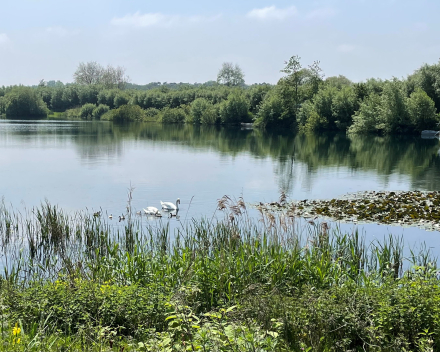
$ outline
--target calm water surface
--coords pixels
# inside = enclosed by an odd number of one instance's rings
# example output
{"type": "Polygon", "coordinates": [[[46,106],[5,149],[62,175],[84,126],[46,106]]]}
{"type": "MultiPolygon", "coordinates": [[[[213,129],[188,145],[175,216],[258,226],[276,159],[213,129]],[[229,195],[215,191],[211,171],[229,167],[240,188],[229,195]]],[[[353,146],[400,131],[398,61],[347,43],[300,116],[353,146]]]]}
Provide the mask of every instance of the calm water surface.
{"type": "MultiPolygon", "coordinates": [[[[216,200],[226,194],[237,198],[242,195],[247,202],[272,201],[278,199],[280,189],[285,190],[290,199],[324,199],[338,197],[350,192],[369,190],[440,190],[440,144],[438,140],[426,140],[416,137],[349,137],[339,134],[327,134],[316,136],[299,136],[265,133],[258,131],[206,126],[199,127],[175,125],[141,124],[117,125],[108,122],[0,120],[0,196],[17,208],[30,208],[46,200],[67,210],[99,210],[116,215],[123,213],[127,202],[127,189],[132,185],[134,189],[132,206],[137,209],[148,206],[160,207],[159,200],[175,202],[178,197],[182,200],[180,215],[184,218],[212,216],[216,207],[216,200]]],[[[420,229],[368,224],[360,227],[369,236],[383,237],[387,233],[403,234],[407,243],[425,242],[440,254],[440,232],[424,232],[420,229]]],[[[354,225],[340,224],[344,230],[352,230],[354,225]]]]}

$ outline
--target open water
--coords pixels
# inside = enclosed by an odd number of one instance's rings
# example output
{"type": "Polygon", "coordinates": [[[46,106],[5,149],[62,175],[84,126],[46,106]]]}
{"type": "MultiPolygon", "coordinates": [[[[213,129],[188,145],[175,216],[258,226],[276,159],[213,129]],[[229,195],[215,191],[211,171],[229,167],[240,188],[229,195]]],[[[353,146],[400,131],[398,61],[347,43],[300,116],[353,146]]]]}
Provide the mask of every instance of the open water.
{"type": "MultiPolygon", "coordinates": [[[[438,140],[424,140],[417,136],[380,137],[374,136],[349,137],[343,134],[298,135],[260,132],[256,130],[210,126],[164,125],[149,123],[119,125],[107,122],[96,122],[47,120],[32,121],[18,120],[0,120],[0,197],[17,209],[29,209],[46,199],[68,211],[85,210],[92,212],[100,210],[115,217],[126,212],[128,188],[134,187],[132,207],[138,211],[147,206],[160,207],[160,200],[175,202],[177,198],[181,198],[180,221],[214,216],[218,199],[225,195],[235,198],[242,196],[249,203],[277,201],[281,190],[285,191],[290,200],[335,198],[353,192],[372,190],[440,190],[440,144],[438,140]]],[[[360,224],[357,228],[367,236],[381,238],[389,233],[404,236],[405,242],[412,246],[425,242],[436,253],[440,254],[440,233],[420,229],[372,224],[360,224]]],[[[354,231],[356,225],[331,223],[333,227],[339,226],[345,231],[354,231]]],[[[178,220],[161,218],[175,226],[178,220]]]]}

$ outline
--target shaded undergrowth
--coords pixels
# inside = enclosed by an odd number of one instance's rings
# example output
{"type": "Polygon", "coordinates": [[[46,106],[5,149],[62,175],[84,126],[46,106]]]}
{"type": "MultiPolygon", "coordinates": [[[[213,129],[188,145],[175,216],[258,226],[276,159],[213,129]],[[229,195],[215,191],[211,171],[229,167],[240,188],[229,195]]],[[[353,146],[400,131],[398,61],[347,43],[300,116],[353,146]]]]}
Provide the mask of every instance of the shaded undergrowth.
{"type": "Polygon", "coordinates": [[[212,219],[192,220],[171,231],[166,221],[158,220],[157,226],[145,225],[141,218],[128,216],[122,226],[112,226],[104,218],[83,212],[68,214],[47,202],[29,212],[19,213],[3,204],[0,208],[0,244],[3,272],[0,283],[0,350],[97,351],[334,351],[427,351],[440,349],[440,290],[438,282],[436,261],[428,250],[412,251],[410,258],[403,258],[403,239],[386,236],[383,241],[367,243],[359,233],[345,234],[330,230],[326,223],[299,231],[294,216],[261,210],[259,219],[250,218],[243,199],[234,202],[227,196],[219,200],[219,210],[212,219]]]}

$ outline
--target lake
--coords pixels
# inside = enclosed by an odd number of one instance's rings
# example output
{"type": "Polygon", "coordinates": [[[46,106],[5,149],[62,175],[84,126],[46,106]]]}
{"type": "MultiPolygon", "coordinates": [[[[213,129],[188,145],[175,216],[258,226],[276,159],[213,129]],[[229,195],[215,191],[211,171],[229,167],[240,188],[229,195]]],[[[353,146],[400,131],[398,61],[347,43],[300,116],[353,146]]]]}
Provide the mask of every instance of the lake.
{"type": "MultiPolygon", "coordinates": [[[[298,135],[273,133],[230,127],[150,124],[146,123],[118,125],[108,122],[41,120],[36,121],[0,120],[0,197],[17,209],[32,208],[46,199],[68,211],[85,210],[92,212],[102,209],[107,214],[119,215],[126,211],[128,187],[134,187],[132,205],[137,211],[147,206],[160,207],[160,200],[175,202],[177,198],[181,198],[181,221],[214,215],[218,199],[225,195],[237,198],[241,196],[249,203],[274,201],[279,198],[280,190],[284,190],[290,200],[335,198],[353,192],[372,190],[440,190],[440,144],[438,140],[426,140],[416,136],[379,137],[375,136],[363,136],[349,137],[343,134],[298,135]]],[[[440,233],[420,229],[362,223],[358,228],[369,237],[381,237],[390,233],[404,236],[406,243],[415,244],[424,241],[440,255],[440,233]]],[[[352,224],[339,224],[343,230],[351,231],[356,227],[352,224]]],[[[163,218],[173,224],[177,221],[163,218]]]]}

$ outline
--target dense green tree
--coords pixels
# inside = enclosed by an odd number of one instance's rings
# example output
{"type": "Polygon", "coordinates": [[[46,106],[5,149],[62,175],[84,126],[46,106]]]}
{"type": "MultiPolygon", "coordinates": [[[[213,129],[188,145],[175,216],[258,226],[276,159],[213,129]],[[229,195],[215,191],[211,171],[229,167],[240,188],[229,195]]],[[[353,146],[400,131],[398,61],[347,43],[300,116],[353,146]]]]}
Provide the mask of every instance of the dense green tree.
{"type": "Polygon", "coordinates": [[[384,86],[381,98],[380,117],[380,124],[378,127],[386,133],[404,133],[410,131],[411,123],[407,109],[406,98],[403,89],[402,81],[395,79],[392,81],[387,82],[384,86]]]}
{"type": "Polygon", "coordinates": [[[129,100],[130,102],[130,97],[128,94],[120,92],[118,92],[115,97],[114,100],[113,106],[116,108],[119,108],[120,106],[128,104],[129,100]]]}
{"type": "Polygon", "coordinates": [[[244,74],[241,68],[237,64],[233,64],[228,62],[224,62],[222,66],[217,75],[217,83],[226,85],[227,86],[241,86],[245,84],[244,78],[244,74]]]}
{"type": "Polygon", "coordinates": [[[351,133],[373,133],[377,132],[384,127],[379,126],[379,122],[381,111],[381,97],[377,94],[373,93],[365,97],[365,99],[361,102],[359,110],[354,114],[353,119],[353,124],[350,126],[349,131],[351,133]]]}
{"type": "Polygon", "coordinates": [[[316,105],[312,101],[308,100],[309,101],[304,102],[299,110],[297,119],[300,132],[301,131],[309,132],[321,130],[326,128],[328,124],[328,120],[322,116],[320,116],[316,110],[316,105]]]}
{"type": "Polygon", "coordinates": [[[80,105],[83,105],[89,103],[94,104],[96,105],[98,101],[98,95],[100,90],[99,87],[95,86],[83,86],[78,92],[78,96],[80,105]]]}
{"type": "Polygon", "coordinates": [[[265,84],[264,85],[260,85],[252,86],[248,92],[248,96],[250,107],[250,112],[254,114],[258,112],[259,107],[260,103],[264,100],[265,95],[273,88],[269,85],[265,84]]]}
{"type": "Polygon", "coordinates": [[[186,120],[188,115],[187,112],[188,112],[186,106],[183,106],[179,108],[166,108],[161,112],[161,116],[159,121],[165,123],[184,123],[186,120]]]}
{"type": "Polygon", "coordinates": [[[332,101],[332,110],[333,120],[336,128],[340,130],[346,130],[352,123],[352,117],[357,109],[359,108],[359,104],[356,96],[355,91],[352,87],[347,85],[337,92],[332,101]]]}
{"type": "Polygon", "coordinates": [[[102,116],[101,119],[103,119],[118,122],[141,121],[143,121],[146,117],[146,112],[140,107],[136,105],[124,105],[116,109],[110,111],[102,116]]]}
{"type": "Polygon", "coordinates": [[[267,94],[262,102],[259,106],[259,109],[256,116],[255,125],[262,127],[272,127],[277,125],[282,118],[283,114],[283,103],[281,98],[279,94],[274,90],[273,90],[267,94]]]}
{"type": "Polygon", "coordinates": [[[436,113],[435,102],[430,98],[426,92],[419,88],[417,88],[411,95],[408,99],[408,109],[411,122],[415,130],[419,132],[428,129],[428,130],[437,128],[439,121],[439,117],[436,113]]]}
{"type": "Polygon", "coordinates": [[[93,117],[93,113],[97,105],[88,103],[81,107],[80,113],[80,117],[84,119],[90,119],[93,117]]]}
{"type": "Polygon", "coordinates": [[[221,104],[219,112],[220,118],[222,123],[232,123],[249,122],[250,118],[248,113],[249,105],[248,101],[242,93],[238,91],[234,91],[229,95],[228,99],[221,104]]]}
{"type": "Polygon", "coordinates": [[[368,88],[366,84],[367,83],[355,83],[353,87],[356,98],[359,103],[365,99],[369,94],[368,88]]]}
{"type": "Polygon", "coordinates": [[[64,90],[63,88],[57,88],[52,91],[50,103],[52,110],[57,111],[64,111],[69,108],[69,104],[65,101],[64,90]]]}
{"type": "Polygon", "coordinates": [[[336,88],[340,90],[341,89],[348,86],[352,86],[353,84],[348,78],[342,75],[338,75],[340,76],[335,76],[329,77],[325,79],[325,83],[327,86],[331,86],[336,88]]]}
{"type": "Polygon", "coordinates": [[[6,101],[5,97],[0,95],[0,115],[2,115],[6,113],[6,101]]]}
{"type": "Polygon", "coordinates": [[[336,129],[336,125],[335,122],[332,108],[333,104],[333,100],[337,93],[337,89],[331,86],[328,86],[318,91],[318,92],[313,99],[315,110],[320,118],[316,122],[316,123],[320,122],[322,125],[314,127],[314,130],[332,129],[336,129]]]}
{"type": "Polygon", "coordinates": [[[440,63],[432,65],[425,64],[411,75],[408,78],[406,83],[407,87],[407,94],[409,95],[413,92],[419,88],[426,92],[429,97],[434,101],[437,111],[440,111],[440,63]]]}
{"type": "Polygon", "coordinates": [[[103,104],[99,104],[98,106],[93,109],[92,113],[92,117],[95,119],[99,119],[106,113],[110,110],[109,106],[103,104]]]}
{"type": "Polygon", "coordinates": [[[190,114],[187,120],[188,122],[198,124],[202,123],[202,121],[205,123],[215,123],[217,119],[216,112],[213,106],[214,105],[204,98],[198,98],[192,102],[190,114]]]}
{"type": "Polygon", "coordinates": [[[14,88],[7,93],[4,98],[6,102],[5,106],[5,110],[6,116],[11,117],[45,117],[48,113],[48,109],[41,97],[36,90],[29,87],[20,86],[14,88]]]}

